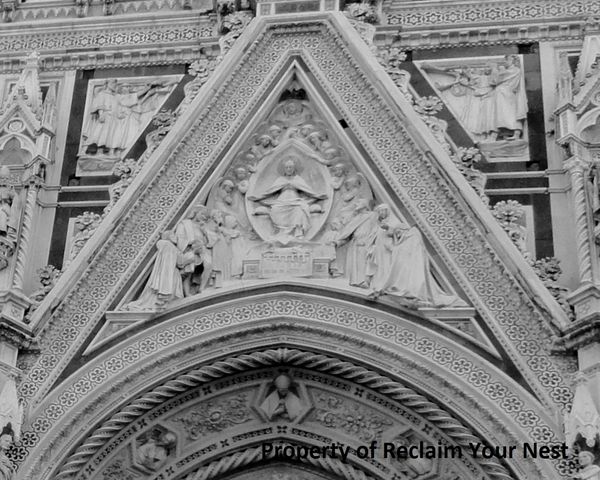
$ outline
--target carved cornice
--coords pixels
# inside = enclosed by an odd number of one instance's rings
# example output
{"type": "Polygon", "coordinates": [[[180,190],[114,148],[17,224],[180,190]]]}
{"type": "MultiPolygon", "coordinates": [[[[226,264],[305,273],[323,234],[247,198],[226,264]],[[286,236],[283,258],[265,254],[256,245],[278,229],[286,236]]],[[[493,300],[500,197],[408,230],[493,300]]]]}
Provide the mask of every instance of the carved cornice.
{"type": "Polygon", "coordinates": [[[398,40],[401,48],[422,49],[457,46],[510,44],[557,40],[580,39],[584,35],[584,19],[598,12],[597,4],[592,0],[585,0],[581,2],[566,2],[558,0],[546,1],[520,2],[512,0],[479,2],[463,1],[449,3],[440,1],[423,3],[418,1],[402,2],[398,0],[391,0],[384,3],[388,25],[377,28],[379,33],[386,32],[390,40],[398,40]]]}
{"type": "Polygon", "coordinates": [[[555,351],[558,353],[575,353],[580,349],[588,345],[600,341],[600,312],[595,312],[592,316],[580,321],[575,322],[572,326],[565,331],[563,336],[556,339],[555,344],[555,351]]]}
{"type": "Polygon", "coordinates": [[[37,350],[37,345],[34,338],[30,333],[15,322],[7,318],[2,314],[0,314],[0,341],[4,341],[18,348],[23,351],[33,351],[37,350]]]}
{"type": "MultiPolygon", "coordinates": [[[[54,19],[74,19],[80,17],[98,17],[102,19],[106,14],[103,3],[93,3],[85,0],[79,1],[60,0],[60,1],[45,2],[41,4],[19,3],[17,9],[13,12],[11,20],[13,23],[22,22],[33,22],[41,20],[46,21],[54,19]]],[[[168,12],[180,12],[185,9],[189,10],[186,5],[189,3],[192,8],[203,11],[212,10],[212,1],[202,0],[193,0],[193,2],[182,0],[131,0],[116,3],[113,8],[112,15],[117,15],[137,13],[148,14],[158,14],[168,12]]]]}
{"type": "Polygon", "coordinates": [[[509,26],[502,24],[481,25],[475,23],[459,28],[453,26],[433,26],[406,28],[395,26],[384,26],[377,29],[377,36],[380,42],[393,43],[404,50],[423,50],[439,48],[465,47],[483,45],[489,46],[498,45],[511,45],[547,41],[561,41],[581,39],[584,35],[580,19],[568,23],[561,22],[542,24],[524,24],[509,26]]]}
{"type": "Polygon", "coordinates": [[[0,47],[4,60],[0,66],[0,73],[13,73],[22,71],[21,57],[33,50],[38,51],[41,57],[41,67],[43,71],[94,68],[107,68],[117,65],[143,65],[183,63],[196,59],[201,51],[218,43],[218,35],[216,31],[216,16],[202,12],[191,12],[183,14],[177,13],[146,18],[140,15],[78,20],[74,26],[73,21],[30,25],[16,24],[4,29],[0,34],[0,47]]]}
{"type": "Polygon", "coordinates": [[[441,1],[423,3],[418,1],[387,0],[384,10],[387,14],[387,24],[402,26],[403,29],[420,28],[446,25],[456,27],[463,25],[522,25],[526,23],[539,23],[556,22],[568,20],[584,20],[590,16],[598,13],[599,9],[596,0],[567,1],[561,0],[538,0],[525,3],[517,0],[500,1],[494,0],[475,2],[467,0],[449,2],[441,1]]]}
{"type": "MultiPolygon", "coordinates": [[[[216,14],[210,12],[212,8],[205,0],[192,2],[193,10],[182,10],[187,0],[159,1],[138,0],[116,3],[113,15],[100,17],[100,5],[90,5],[86,18],[78,19],[78,4],[58,2],[43,6],[23,4],[13,13],[13,24],[6,24],[0,37],[0,50],[5,52],[5,60],[0,67],[0,73],[16,72],[21,67],[18,63],[7,59],[34,50],[42,52],[44,70],[104,68],[125,64],[148,65],[192,61],[198,52],[198,42],[209,44],[216,42],[216,14]],[[124,47],[131,51],[123,52],[124,47]],[[196,53],[189,52],[192,47],[196,53]]],[[[594,13],[595,3],[591,0],[570,4],[556,0],[549,2],[538,1],[525,4],[512,1],[477,3],[463,1],[457,4],[410,2],[390,2],[384,6],[384,22],[376,28],[376,35],[386,43],[399,39],[403,48],[422,49],[457,46],[509,44],[539,41],[578,39],[583,37],[583,20],[594,13]]]]}

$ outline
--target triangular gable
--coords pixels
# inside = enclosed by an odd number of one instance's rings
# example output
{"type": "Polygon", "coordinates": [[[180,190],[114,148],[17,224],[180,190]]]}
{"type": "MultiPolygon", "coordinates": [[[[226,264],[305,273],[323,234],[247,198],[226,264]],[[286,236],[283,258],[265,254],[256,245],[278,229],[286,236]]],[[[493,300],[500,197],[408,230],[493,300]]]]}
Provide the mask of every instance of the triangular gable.
{"type": "Polygon", "coordinates": [[[217,159],[234,147],[258,109],[265,103],[293,57],[304,62],[321,92],[340,113],[391,196],[401,205],[438,255],[438,261],[450,272],[499,344],[507,351],[532,390],[548,406],[563,406],[570,401],[563,393],[561,371],[551,359],[543,367],[547,375],[540,377],[526,361],[532,357],[548,357],[554,327],[567,322],[564,314],[447,156],[341,14],[313,15],[304,22],[260,19],[251,24],[150,159],[36,313],[33,322],[37,330],[45,329],[40,359],[22,383],[22,394],[35,404],[46,394],[83,344],[98,327],[105,312],[113,309],[142,267],[151,258],[160,233],[181,219],[193,200],[208,195],[208,190],[220,173],[217,159]]]}

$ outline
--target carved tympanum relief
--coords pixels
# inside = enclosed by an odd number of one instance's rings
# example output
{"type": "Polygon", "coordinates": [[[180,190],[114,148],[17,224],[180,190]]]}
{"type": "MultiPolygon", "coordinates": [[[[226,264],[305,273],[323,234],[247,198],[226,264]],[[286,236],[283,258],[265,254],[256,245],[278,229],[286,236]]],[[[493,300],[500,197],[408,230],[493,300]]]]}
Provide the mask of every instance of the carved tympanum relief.
{"type": "Polygon", "coordinates": [[[354,388],[338,378],[302,369],[290,369],[282,367],[255,371],[216,380],[185,392],[151,410],[137,422],[102,446],[97,456],[101,463],[82,471],[92,480],[149,479],[193,480],[223,478],[290,480],[311,480],[321,478],[428,480],[450,480],[473,478],[489,479],[468,457],[414,458],[399,458],[384,450],[384,443],[398,448],[417,445],[436,446],[440,440],[454,446],[454,441],[446,437],[434,426],[417,412],[386,401],[370,392],[368,388],[354,388]],[[375,440],[379,447],[368,460],[369,470],[356,464],[358,447],[369,445],[375,440]],[[295,458],[293,452],[298,446],[324,448],[329,453],[310,459],[295,458]],[[275,446],[288,446],[288,454],[276,453],[275,446]]]}
{"type": "Polygon", "coordinates": [[[487,158],[492,161],[527,161],[529,156],[526,132],[527,103],[522,63],[520,55],[508,55],[504,57],[491,57],[487,58],[416,62],[447,105],[487,158]]]}
{"type": "Polygon", "coordinates": [[[373,297],[385,294],[394,296],[409,306],[465,306],[461,299],[440,287],[433,275],[421,232],[400,219],[391,206],[380,202],[366,177],[361,173],[333,130],[322,121],[303,90],[294,82],[271,111],[267,118],[233,156],[233,161],[212,187],[206,198],[195,201],[189,213],[170,230],[163,233],[157,244],[157,257],[145,286],[137,299],[126,306],[127,310],[157,310],[174,300],[199,294],[208,289],[224,287],[240,280],[254,280],[285,277],[328,279],[332,282],[367,289],[373,297]]]}
{"type": "Polygon", "coordinates": [[[89,83],[78,157],[78,175],[110,175],[113,165],[123,158],[157,112],[180,79],[180,75],[151,78],[114,78],[99,80],[91,80],[89,83]]]}

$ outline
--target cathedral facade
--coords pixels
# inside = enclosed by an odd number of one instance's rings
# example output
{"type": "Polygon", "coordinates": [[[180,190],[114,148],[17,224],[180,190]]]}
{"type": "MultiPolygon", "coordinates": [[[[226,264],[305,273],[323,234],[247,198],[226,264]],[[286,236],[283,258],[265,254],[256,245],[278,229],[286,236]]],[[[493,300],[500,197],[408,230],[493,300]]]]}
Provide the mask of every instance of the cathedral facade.
{"type": "Polygon", "coordinates": [[[0,0],[0,335],[0,480],[475,480],[600,479],[600,12],[597,2],[553,0],[523,2],[279,0],[51,0],[0,0]]]}

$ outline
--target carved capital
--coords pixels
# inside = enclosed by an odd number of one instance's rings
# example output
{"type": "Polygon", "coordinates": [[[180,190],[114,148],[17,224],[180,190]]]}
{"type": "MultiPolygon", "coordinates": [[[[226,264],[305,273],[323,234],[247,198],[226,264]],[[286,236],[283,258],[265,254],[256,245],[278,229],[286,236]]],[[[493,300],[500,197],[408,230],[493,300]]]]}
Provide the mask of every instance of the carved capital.
{"type": "Polygon", "coordinates": [[[31,302],[26,296],[19,292],[12,290],[0,293],[0,339],[20,349],[31,350],[35,349],[35,342],[32,333],[27,325],[23,321],[24,315],[31,302]]]}
{"type": "Polygon", "coordinates": [[[592,166],[592,162],[583,158],[579,156],[573,156],[564,162],[564,166],[567,171],[572,175],[584,175],[589,171],[592,166]]]}

